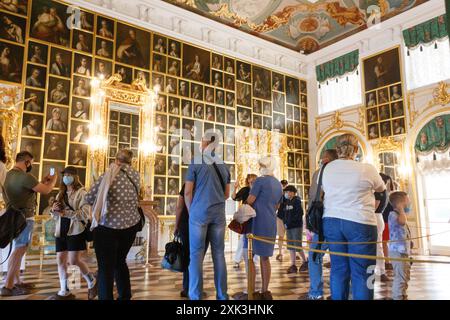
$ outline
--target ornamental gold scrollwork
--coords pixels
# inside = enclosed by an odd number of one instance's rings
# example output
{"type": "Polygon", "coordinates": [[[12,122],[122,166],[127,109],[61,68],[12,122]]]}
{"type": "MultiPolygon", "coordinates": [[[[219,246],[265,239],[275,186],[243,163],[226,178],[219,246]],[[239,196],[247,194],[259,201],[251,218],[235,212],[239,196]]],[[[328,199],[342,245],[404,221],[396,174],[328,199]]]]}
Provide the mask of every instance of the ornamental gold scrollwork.
{"type": "Polygon", "coordinates": [[[0,89],[0,122],[2,122],[3,132],[0,132],[3,136],[5,141],[5,148],[7,159],[6,168],[11,169],[13,165],[12,161],[14,153],[14,146],[17,142],[17,140],[19,129],[19,112],[17,106],[24,101],[18,99],[19,87],[6,87],[1,86],[0,89]]]}
{"type": "Polygon", "coordinates": [[[403,145],[404,137],[399,140],[397,140],[392,137],[381,137],[378,141],[378,143],[374,144],[373,147],[375,154],[386,152],[392,152],[401,151],[403,145]]]}

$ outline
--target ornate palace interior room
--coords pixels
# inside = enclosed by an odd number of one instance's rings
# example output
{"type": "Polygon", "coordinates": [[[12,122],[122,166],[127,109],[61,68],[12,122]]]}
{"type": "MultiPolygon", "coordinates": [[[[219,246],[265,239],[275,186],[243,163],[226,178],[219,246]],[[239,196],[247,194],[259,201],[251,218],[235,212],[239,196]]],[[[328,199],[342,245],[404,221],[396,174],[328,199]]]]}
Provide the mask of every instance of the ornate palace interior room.
{"type": "Polygon", "coordinates": [[[435,0],[0,0],[0,170],[0,239],[0,272],[1,302],[9,300],[123,299],[144,300],[228,299],[243,300],[373,299],[450,300],[450,43],[450,1],[435,0]],[[361,288],[361,277],[368,277],[367,288],[361,288]],[[311,218],[320,211],[320,223],[311,218]]]}

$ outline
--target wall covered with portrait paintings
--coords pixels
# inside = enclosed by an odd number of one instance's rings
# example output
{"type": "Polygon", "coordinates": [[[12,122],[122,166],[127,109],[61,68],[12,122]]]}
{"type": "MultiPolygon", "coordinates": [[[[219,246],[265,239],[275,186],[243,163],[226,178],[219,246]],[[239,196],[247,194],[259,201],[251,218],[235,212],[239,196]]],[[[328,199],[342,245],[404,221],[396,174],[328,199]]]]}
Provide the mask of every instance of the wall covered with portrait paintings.
{"type": "MultiPolygon", "coordinates": [[[[154,185],[154,196],[159,202],[160,214],[174,214],[176,199],[187,168],[181,161],[182,149],[175,146],[198,148],[202,132],[212,128],[220,130],[225,138],[220,151],[235,180],[235,146],[234,133],[237,126],[279,132],[287,135],[287,143],[293,159],[308,158],[308,128],[307,87],[305,81],[271,70],[159,34],[83,9],[78,20],[70,18],[72,10],[65,2],[46,0],[19,0],[15,1],[0,1],[0,52],[1,56],[0,81],[2,85],[18,85],[22,88],[25,101],[22,106],[18,150],[28,150],[36,157],[32,173],[40,178],[46,175],[52,166],[59,172],[65,165],[73,165],[79,168],[82,181],[86,180],[90,118],[90,80],[101,75],[106,77],[119,72],[126,84],[138,78],[144,79],[148,87],[159,85],[161,89],[156,108],[155,125],[158,129],[154,185]],[[185,129],[193,134],[185,136],[178,129],[185,129]]],[[[132,133],[119,137],[110,131],[109,141],[116,141],[115,147],[108,149],[111,155],[122,146],[128,146],[137,151],[138,145],[134,133],[133,122],[121,121],[121,115],[110,114],[110,118],[118,132],[132,133]]],[[[289,161],[288,166],[295,175],[289,177],[298,188],[302,197],[309,191],[309,161],[289,161]]],[[[50,196],[40,198],[39,212],[43,213],[50,196]]]]}

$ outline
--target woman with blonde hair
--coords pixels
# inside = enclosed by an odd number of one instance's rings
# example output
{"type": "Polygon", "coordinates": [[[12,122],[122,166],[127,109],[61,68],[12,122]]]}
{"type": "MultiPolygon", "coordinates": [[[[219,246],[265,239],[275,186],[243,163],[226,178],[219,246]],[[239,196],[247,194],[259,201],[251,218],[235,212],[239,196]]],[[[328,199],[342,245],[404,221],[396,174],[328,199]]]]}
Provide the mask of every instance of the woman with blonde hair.
{"type": "MultiPolygon", "coordinates": [[[[351,133],[338,136],[336,149],[338,154],[338,159],[331,162],[324,167],[323,176],[324,205],[323,226],[325,240],[330,242],[329,247],[330,252],[340,252],[376,256],[377,229],[377,219],[375,213],[375,199],[374,192],[383,192],[386,188],[384,183],[374,166],[370,164],[357,162],[355,158],[358,152],[358,139],[351,133]],[[352,244],[352,242],[374,242],[366,244],[352,244]]],[[[345,300],[349,299],[350,281],[354,300],[372,300],[374,296],[374,290],[367,284],[375,269],[375,260],[358,258],[353,258],[331,255],[331,264],[330,287],[332,300],[345,300]]]]}

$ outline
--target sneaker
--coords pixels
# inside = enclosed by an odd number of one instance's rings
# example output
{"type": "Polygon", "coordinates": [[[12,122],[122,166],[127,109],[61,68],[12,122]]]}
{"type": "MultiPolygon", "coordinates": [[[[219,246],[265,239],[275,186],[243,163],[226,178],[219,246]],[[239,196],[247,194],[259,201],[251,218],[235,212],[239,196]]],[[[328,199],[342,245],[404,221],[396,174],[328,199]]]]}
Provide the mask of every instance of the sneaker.
{"type": "Polygon", "coordinates": [[[270,291],[266,291],[266,292],[261,293],[260,300],[273,300],[273,297],[270,291]]]}
{"type": "Polygon", "coordinates": [[[7,297],[15,296],[26,295],[30,293],[28,289],[20,288],[15,286],[11,289],[4,287],[1,289],[0,296],[7,297]]]}
{"type": "Polygon", "coordinates": [[[235,269],[239,269],[240,267],[240,263],[234,263],[233,268],[235,269]]]}
{"type": "Polygon", "coordinates": [[[15,286],[22,289],[26,289],[31,290],[36,288],[36,285],[31,283],[26,283],[23,282],[15,284],[15,286]]]}
{"type": "Polygon", "coordinates": [[[382,274],[380,277],[380,281],[382,282],[386,282],[390,281],[389,277],[385,274],[382,274]]]}
{"type": "Polygon", "coordinates": [[[74,300],[76,299],[75,295],[69,292],[68,294],[64,295],[55,294],[49,297],[47,300],[74,300]]]}
{"type": "Polygon", "coordinates": [[[290,274],[297,273],[297,269],[298,270],[296,266],[294,265],[290,266],[287,270],[287,274],[290,274]]]}
{"type": "MultiPolygon", "coordinates": [[[[233,299],[236,300],[248,300],[248,293],[244,292],[240,292],[233,295],[233,299]]],[[[254,292],[253,295],[253,300],[261,300],[261,296],[260,292],[254,292]]]]}
{"type": "Polygon", "coordinates": [[[276,256],[276,260],[280,262],[282,262],[283,258],[281,254],[279,254],[276,256]]]}
{"type": "Polygon", "coordinates": [[[330,269],[331,267],[331,263],[329,262],[327,262],[323,264],[324,267],[330,269]]]}
{"type": "Polygon", "coordinates": [[[297,299],[300,300],[322,300],[324,299],[323,296],[319,296],[313,297],[315,296],[310,296],[309,294],[305,294],[301,296],[297,299]]]}
{"type": "Polygon", "coordinates": [[[304,261],[306,262],[303,262],[299,269],[299,272],[304,272],[308,271],[308,261],[304,261]]]}
{"type": "Polygon", "coordinates": [[[97,278],[94,274],[94,280],[95,282],[93,287],[89,289],[88,287],[88,300],[93,300],[97,297],[98,293],[98,283],[97,278]]]}

